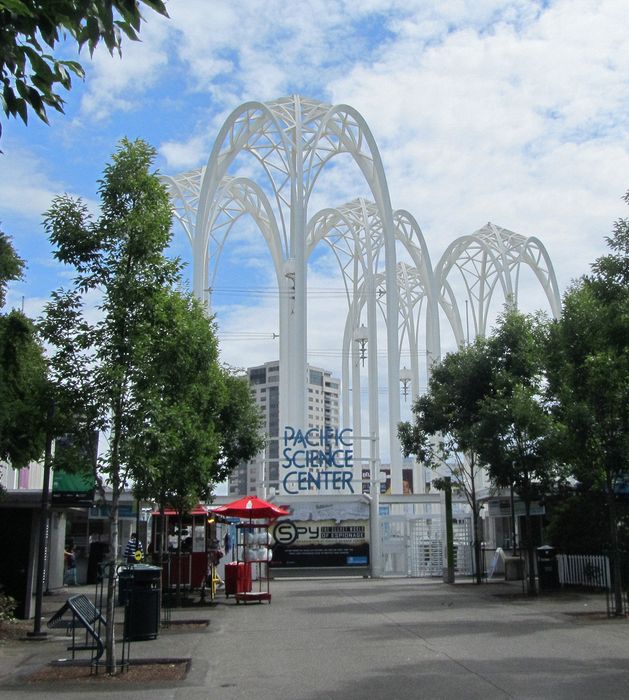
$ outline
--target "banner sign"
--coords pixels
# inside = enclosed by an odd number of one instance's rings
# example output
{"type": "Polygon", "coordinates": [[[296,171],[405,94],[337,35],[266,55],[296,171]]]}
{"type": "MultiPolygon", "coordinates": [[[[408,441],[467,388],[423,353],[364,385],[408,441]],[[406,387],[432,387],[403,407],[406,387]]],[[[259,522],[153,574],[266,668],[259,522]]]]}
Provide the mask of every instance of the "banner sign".
{"type": "Polygon", "coordinates": [[[306,430],[285,426],[281,439],[282,449],[282,462],[281,460],[283,492],[291,495],[315,491],[326,491],[354,493],[353,478],[353,442],[351,429],[321,428],[313,428],[306,430]]]}
{"type": "MultiPolygon", "coordinates": [[[[512,514],[510,501],[506,500],[490,500],[488,504],[488,514],[492,517],[511,517],[512,514]]],[[[536,501],[535,501],[530,504],[530,514],[536,516],[545,514],[545,506],[536,501]]],[[[515,516],[525,516],[525,504],[521,501],[517,500],[514,504],[515,516]]]]}
{"type": "Polygon", "coordinates": [[[53,505],[58,506],[75,506],[90,507],[93,505],[95,488],[94,483],[94,478],[92,474],[87,475],[80,473],[73,474],[56,469],[53,473],[53,483],[51,500],[53,505]]]}
{"type": "Polygon", "coordinates": [[[321,505],[314,509],[310,506],[293,508],[292,518],[279,521],[270,529],[274,539],[272,564],[272,568],[293,568],[316,567],[314,568],[369,566],[369,519],[368,506],[361,503],[321,505]]]}

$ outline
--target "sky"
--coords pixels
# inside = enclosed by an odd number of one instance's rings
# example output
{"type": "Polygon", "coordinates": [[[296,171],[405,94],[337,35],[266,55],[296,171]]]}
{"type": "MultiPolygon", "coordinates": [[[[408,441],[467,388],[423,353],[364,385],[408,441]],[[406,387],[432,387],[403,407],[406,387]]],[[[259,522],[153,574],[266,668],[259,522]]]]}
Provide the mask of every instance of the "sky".
{"type": "MultiPolygon", "coordinates": [[[[446,0],[437,3],[414,0],[170,0],[168,20],[146,10],[140,43],[124,42],[122,59],[103,50],[79,55],[87,74],[66,96],[65,115],[51,113],[49,127],[32,116],[27,126],[3,119],[0,162],[0,226],[28,264],[24,281],[11,285],[9,303],[37,317],[50,293],[70,281],[71,273],[53,259],[42,222],[54,196],[66,193],[79,197],[97,214],[99,177],[121,138],[143,138],[157,149],[156,166],[162,174],[174,175],[205,165],[219,130],[230,112],[248,100],[267,101],[295,93],[328,103],[351,105],[365,118],[380,151],[394,208],[407,209],[422,227],[434,266],[450,242],[491,223],[542,241],[552,259],[561,292],[607,250],[605,240],[615,220],[628,214],[622,197],[629,188],[629,36],[626,30],[626,3],[622,0],[446,0]]],[[[278,358],[278,321],[271,266],[259,234],[246,225],[232,237],[213,298],[224,362],[243,368],[278,358]]],[[[309,272],[309,362],[340,371],[339,337],[345,318],[330,291],[341,287],[323,258],[309,272]]],[[[341,168],[316,195],[322,206],[336,206],[357,197],[355,177],[345,177],[341,168]]],[[[189,263],[191,250],[181,230],[175,228],[171,251],[189,263]]],[[[520,301],[525,310],[544,307],[544,299],[533,290],[520,301]]],[[[61,49],[65,58],[77,58],[74,46],[61,49]]]]}

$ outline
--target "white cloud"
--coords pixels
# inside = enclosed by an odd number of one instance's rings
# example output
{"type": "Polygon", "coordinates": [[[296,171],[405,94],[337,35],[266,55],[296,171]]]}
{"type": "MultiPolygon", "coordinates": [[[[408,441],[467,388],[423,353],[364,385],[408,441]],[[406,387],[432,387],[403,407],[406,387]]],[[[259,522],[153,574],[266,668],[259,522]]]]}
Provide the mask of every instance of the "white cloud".
{"type": "Polygon", "coordinates": [[[141,42],[123,41],[122,58],[116,54],[110,55],[104,46],[97,47],[91,60],[84,65],[87,73],[87,88],[83,96],[81,105],[83,116],[98,121],[108,118],[116,111],[127,111],[138,107],[146,90],[154,85],[163,78],[163,71],[168,62],[169,48],[168,44],[169,28],[165,19],[153,14],[148,17],[141,30],[141,42]]]}
{"type": "Polygon", "coordinates": [[[498,23],[488,33],[469,26],[455,27],[436,41],[423,43],[417,36],[426,34],[425,17],[407,17],[399,25],[398,40],[386,47],[375,64],[360,63],[331,85],[334,101],[345,101],[358,109],[367,120],[381,150],[394,205],[406,208],[417,217],[426,235],[434,260],[454,236],[472,232],[488,220],[526,235],[537,235],[545,242],[553,258],[563,286],[573,277],[587,271],[587,266],[602,249],[602,236],[611,227],[611,219],[624,213],[619,197],[627,186],[625,175],[629,161],[626,142],[628,94],[626,80],[629,45],[623,27],[621,3],[579,3],[559,2],[516,23],[498,23]]]}
{"type": "Polygon", "coordinates": [[[208,150],[208,139],[200,135],[196,135],[184,142],[170,141],[162,143],[159,148],[160,155],[166,160],[166,168],[175,172],[181,172],[189,169],[199,164],[199,162],[207,160],[208,150]]]}
{"type": "Polygon", "coordinates": [[[49,208],[54,197],[63,191],[63,186],[50,177],[50,165],[30,150],[26,148],[4,142],[3,147],[5,152],[0,157],[2,165],[0,169],[0,197],[3,212],[10,212],[32,222],[41,222],[42,214],[49,208]]]}

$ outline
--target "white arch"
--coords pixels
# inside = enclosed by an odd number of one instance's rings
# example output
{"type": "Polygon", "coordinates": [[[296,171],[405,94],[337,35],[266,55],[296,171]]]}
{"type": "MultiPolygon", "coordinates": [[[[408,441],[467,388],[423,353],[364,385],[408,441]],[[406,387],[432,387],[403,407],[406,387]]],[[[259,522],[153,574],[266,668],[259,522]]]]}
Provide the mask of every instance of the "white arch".
{"type": "MultiPolygon", "coordinates": [[[[307,327],[306,288],[306,228],[309,200],[323,168],[338,154],[348,153],[360,169],[373,196],[386,232],[383,241],[385,272],[389,279],[387,301],[389,316],[397,317],[398,300],[395,279],[396,254],[393,233],[394,226],[388,188],[379,152],[369,128],[359,113],[347,105],[332,106],[296,95],[267,103],[248,102],[234,110],[222,127],[200,181],[193,244],[193,285],[195,294],[202,299],[208,285],[206,256],[208,235],[215,219],[219,189],[232,164],[244,153],[255,158],[261,168],[262,180],[255,180],[267,197],[275,219],[275,227],[282,243],[283,265],[278,277],[280,297],[290,299],[290,309],[279,309],[285,324],[280,321],[280,407],[282,424],[306,425],[306,405],[305,384],[307,327]]],[[[402,493],[401,458],[396,429],[400,416],[399,396],[389,398],[390,445],[393,490],[402,493]]],[[[387,330],[388,370],[391,375],[397,372],[398,360],[397,326],[393,324],[387,330]]]]}
{"type": "Polygon", "coordinates": [[[224,177],[218,190],[210,221],[206,227],[198,229],[195,215],[204,168],[195,172],[196,177],[192,178],[189,173],[177,176],[165,176],[161,178],[167,188],[174,206],[174,215],[183,227],[192,246],[200,251],[204,273],[204,286],[200,292],[200,298],[211,308],[210,297],[222,253],[227,239],[233,227],[242,216],[249,215],[258,226],[266,242],[273,261],[276,276],[279,280],[283,268],[284,252],[273,212],[268,199],[257,183],[247,178],[224,177]]]}
{"type": "Polygon", "coordinates": [[[519,292],[520,270],[522,265],[528,266],[537,277],[548,300],[552,314],[556,319],[560,314],[560,296],[552,263],[545,248],[539,239],[533,237],[529,238],[490,223],[470,235],[460,237],[451,243],[444,253],[435,271],[436,282],[440,290],[440,304],[452,327],[458,345],[465,341],[459,306],[461,300],[456,299],[449,281],[450,274],[456,270],[463,281],[472,322],[474,336],[483,336],[487,333],[488,311],[497,286],[501,288],[505,302],[517,305],[519,292]]]}
{"type": "MultiPolygon", "coordinates": [[[[551,260],[538,238],[527,238],[490,224],[451,243],[434,272],[421,229],[411,214],[402,210],[393,212],[381,158],[373,136],[359,112],[346,105],[333,106],[295,95],[268,102],[248,102],[235,109],[224,122],[205,167],[163,180],[172,196],[175,213],[193,247],[193,293],[210,304],[209,294],[227,237],[237,221],[247,214],[257,223],[270,251],[276,275],[280,302],[280,425],[306,426],[307,260],[321,241],[330,247],[342,273],[349,309],[342,347],[356,354],[354,335],[365,310],[372,358],[368,367],[371,449],[378,441],[377,388],[378,384],[376,314],[380,308],[386,325],[389,432],[393,493],[402,493],[401,457],[396,428],[400,418],[399,373],[400,342],[408,343],[412,350],[413,394],[418,392],[419,319],[425,315],[427,367],[440,356],[439,306],[444,312],[459,344],[465,341],[460,306],[452,281],[455,271],[461,276],[477,334],[485,334],[490,303],[498,286],[507,300],[518,301],[521,264],[529,266],[543,287],[555,318],[560,314],[559,294],[551,260]],[[310,201],[322,173],[339,154],[348,154],[359,168],[371,192],[372,202],[360,198],[338,208],[327,208],[309,217],[310,201]],[[254,168],[248,168],[246,177],[234,177],[245,158],[253,159],[254,168]],[[377,301],[376,289],[384,289],[383,301],[377,301]],[[398,249],[405,261],[397,265],[398,249]]],[[[348,421],[350,413],[346,387],[360,384],[360,373],[343,361],[343,417],[348,421]]],[[[354,398],[352,416],[360,416],[360,399],[354,398]]],[[[353,418],[356,434],[363,429],[353,418]]]]}

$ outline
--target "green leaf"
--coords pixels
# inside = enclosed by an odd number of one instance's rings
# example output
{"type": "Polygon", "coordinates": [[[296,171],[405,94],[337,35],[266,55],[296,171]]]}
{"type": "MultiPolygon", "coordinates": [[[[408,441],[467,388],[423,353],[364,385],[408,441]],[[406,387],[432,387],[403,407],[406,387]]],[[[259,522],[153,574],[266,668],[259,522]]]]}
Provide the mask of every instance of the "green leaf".
{"type": "Polygon", "coordinates": [[[85,28],[87,33],[88,41],[88,47],[91,55],[99,41],[101,35],[100,32],[100,28],[98,20],[94,17],[88,17],[85,28]]]}
{"type": "Polygon", "coordinates": [[[165,4],[162,0],[144,0],[144,4],[165,17],[169,17],[165,4]]]}
{"type": "Polygon", "coordinates": [[[24,50],[28,58],[35,73],[40,80],[50,83],[54,82],[54,73],[48,62],[49,61],[54,63],[54,59],[48,55],[41,55],[31,47],[25,46],[24,50]]]}
{"type": "Polygon", "coordinates": [[[58,65],[63,65],[71,71],[80,78],[83,79],[85,76],[85,72],[81,64],[75,61],[65,60],[60,62],[59,60],[58,65]]]}
{"type": "Polygon", "coordinates": [[[71,88],[71,78],[69,73],[65,67],[61,64],[57,64],[56,69],[56,80],[61,83],[64,88],[68,90],[71,88]]]}
{"type": "Polygon", "coordinates": [[[20,0],[0,0],[0,9],[6,9],[10,11],[19,15],[25,15],[29,17],[33,17],[35,16],[31,9],[20,0]]]}
{"type": "Polygon", "coordinates": [[[117,20],[115,23],[130,40],[135,41],[140,41],[139,37],[136,31],[128,22],[117,20]]]}
{"type": "Polygon", "coordinates": [[[38,91],[31,87],[27,87],[28,97],[28,101],[33,109],[41,120],[48,124],[48,120],[43,102],[41,97],[38,91]]]}
{"type": "Polygon", "coordinates": [[[15,109],[21,118],[25,125],[28,123],[28,114],[27,107],[28,109],[27,101],[21,98],[16,100],[15,109]]]}
{"type": "Polygon", "coordinates": [[[16,88],[18,93],[21,97],[26,99],[28,94],[27,91],[27,87],[24,81],[22,80],[16,80],[15,82],[16,88]]]}

